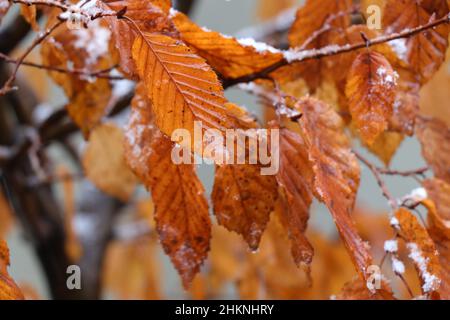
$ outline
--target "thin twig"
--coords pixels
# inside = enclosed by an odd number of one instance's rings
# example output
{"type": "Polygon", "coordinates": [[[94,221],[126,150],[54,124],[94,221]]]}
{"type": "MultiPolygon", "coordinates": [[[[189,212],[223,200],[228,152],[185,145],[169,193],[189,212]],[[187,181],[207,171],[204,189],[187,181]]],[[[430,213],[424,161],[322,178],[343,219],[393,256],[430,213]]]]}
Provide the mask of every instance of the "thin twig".
{"type": "Polygon", "coordinates": [[[383,179],[382,178],[378,168],[358,152],[354,150],[353,151],[353,152],[358,159],[364,164],[367,166],[374,176],[379,186],[382,191],[383,196],[387,199],[389,204],[391,208],[395,211],[398,209],[398,205],[396,200],[395,199],[389,191],[383,179]]]}
{"type": "MultiPolygon", "coordinates": [[[[100,78],[112,80],[124,80],[125,78],[121,76],[115,76],[108,74],[111,70],[115,68],[116,66],[96,71],[89,72],[89,71],[78,69],[67,69],[53,66],[49,66],[27,61],[22,61],[21,65],[39,69],[43,69],[60,73],[64,73],[82,76],[91,78],[100,78]]],[[[5,62],[10,63],[17,64],[18,60],[12,58],[4,54],[0,53],[0,59],[3,59],[5,62]]]]}
{"type": "Polygon", "coordinates": [[[404,30],[402,32],[385,35],[350,45],[348,44],[340,46],[336,45],[329,45],[319,49],[303,50],[294,49],[284,53],[285,58],[273,64],[258,72],[257,72],[232,79],[225,79],[223,82],[224,89],[240,83],[252,82],[258,79],[265,78],[271,73],[284,66],[294,63],[298,63],[315,59],[337,55],[353,51],[398,39],[411,37],[422,32],[450,22],[450,12],[443,17],[439,19],[418,27],[404,30]]]}
{"type": "Polygon", "coordinates": [[[14,89],[11,86],[15,79],[17,75],[18,69],[25,59],[37,45],[38,45],[46,38],[55,30],[65,22],[63,21],[58,21],[46,30],[45,32],[39,33],[32,43],[21,56],[17,59],[15,67],[11,75],[4,85],[0,92],[0,96],[3,95],[14,89]]]}

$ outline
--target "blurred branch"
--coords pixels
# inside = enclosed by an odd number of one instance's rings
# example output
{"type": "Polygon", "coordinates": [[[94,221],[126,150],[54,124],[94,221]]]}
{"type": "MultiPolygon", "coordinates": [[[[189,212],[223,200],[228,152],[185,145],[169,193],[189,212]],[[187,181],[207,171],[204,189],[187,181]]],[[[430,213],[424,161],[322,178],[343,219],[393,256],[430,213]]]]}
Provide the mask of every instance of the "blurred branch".
{"type": "Polygon", "coordinates": [[[17,47],[20,42],[25,38],[31,29],[30,25],[24,19],[20,14],[17,14],[13,20],[0,34],[0,52],[4,54],[9,54],[13,49],[17,47]]]}
{"type": "Polygon", "coordinates": [[[194,6],[195,6],[196,0],[175,0],[175,4],[174,6],[177,10],[182,12],[187,15],[189,15],[191,12],[194,6]]]}

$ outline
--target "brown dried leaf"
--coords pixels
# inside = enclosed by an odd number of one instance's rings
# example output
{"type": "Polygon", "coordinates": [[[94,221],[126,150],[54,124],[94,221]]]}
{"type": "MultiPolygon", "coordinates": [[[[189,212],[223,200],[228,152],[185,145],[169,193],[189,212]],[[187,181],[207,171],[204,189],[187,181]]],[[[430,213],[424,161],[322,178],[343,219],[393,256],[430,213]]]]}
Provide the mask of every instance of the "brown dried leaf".
{"type": "Polygon", "coordinates": [[[223,132],[228,128],[239,128],[239,122],[234,117],[227,114],[226,100],[223,94],[223,89],[216,75],[203,59],[196,55],[186,46],[179,41],[162,35],[145,33],[136,38],[133,47],[133,57],[136,63],[139,75],[145,85],[147,92],[147,97],[152,101],[156,122],[161,131],[170,137],[174,130],[183,128],[188,130],[194,138],[194,121],[201,121],[204,129],[217,129],[223,132]]]}
{"type": "MultiPolygon", "coordinates": [[[[408,63],[410,68],[416,73],[417,79],[421,84],[426,83],[439,68],[445,58],[445,54],[448,44],[449,27],[445,24],[432,29],[426,32],[422,32],[406,39],[400,40],[402,47],[406,47],[406,51],[401,54],[403,59],[408,63]]],[[[441,18],[449,12],[448,6],[446,0],[421,1],[399,0],[389,0],[386,5],[383,18],[383,25],[387,34],[399,32],[407,29],[411,29],[425,24],[429,22],[433,19],[441,18]]]]}
{"type": "MultiPolygon", "coordinates": [[[[105,0],[102,8],[118,12],[125,7],[127,7],[126,16],[132,20],[140,30],[144,32],[161,33],[175,36],[177,32],[168,17],[171,4],[171,0],[152,0],[148,1],[134,0],[105,0]]],[[[120,55],[120,66],[123,72],[130,77],[137,77],[137,71],[132,56],[132,46],[136,37],[137,32],[129,22],[112,17],[105,18],[108,22],[114,35],[115,45],[120,55]]]]}
{"type": "MultiPolygon", "coordinates": [[[[349,11],[352,4],[352,0],[325,0],[323,1],[307,0],[305,4],[297,11],[296,18],[289,32],[289,42],[292,48],[301,46],[305,49],[315,49],[324,47],[330,44],[330,38],[334,33],[329,30],[345,30],[350,24],[350,18],[349,11]]],[[[326,59],[319,59],[312,61],[308,61],[299,65],[300,71],[313,93],[319,87],[324,77],[328,74],[326,59]]]]}
{"type": "Polygon", "coordinates": [[[359,236],[351,216],[359,184],[360,172],[358,163],[350,148],[350,142],[344,132],[344,125],[342,120],[330,106],[318,100],[311,98],[304,98],[299,101],[298,108],[304,115],[299,121],[301,133],[308,151],[309,159],[311,161],[314,174],[314,191],[319,200],[323,201],[331,212],[341,236],[358,272],[363,279],[367,278],[366,270],[371,264],[371,257],[366,245],[359,236]]]}
{"type": "Polygon", "coordinates": [[[262,166],[248,164],[230,165],[217,166],[216,171],[212,199],[214,206],[214,212],[219,223],[229,230],[242,235],[252,250],[257,250],[262,235],[270,218],[270,214],[274,207],[277,196],[277,186],[275,176],[261,175],[260,170],[262,166]]]}
{"type": "Polygon", "coordinates": [[[181,39],[201,56],[216,70],[225,78],[235,78],[260,71],[271,65],[283,59],[283,53],[274,51],[270,47],[258,49],[251,45],[250,41],[246,46],[245,42],[241,42],[234,38],[225,36],[217,32],[206,30],[193,23],[187,16],[179,12],[171,16],[171,18],[180,33],[181,39]]]}
{"type": "Polygon", "coordinates": [[[438,179],[431,179],[423,182],[423,185],[426,189],[429,200],[424,200],[424,204],[428,209],[428,223],[429,221],[428,231],[434,242],[439,253],[439,258],[441,266],[441,284],[438,292],[439,292],[441,299],[450,300],[450,184],[438,179]]]}
{"type": "Polygon", "coordinates": [[[355,60],[349,72],[346,88],[346,95],[349,100],[349,109],[353,119],[363,139],[367,144],[372,145],[379,135],[386,130],[389,119],[393,112],[393,105],[395,97],[396,75],[387,59],[382,55],[376,52],[368,51],[360,54],[355,60]]]}
{"type": "Polygon", "coordinates": [[[277,176],[277,180],[282,190],[282,200],[285,207],[282,213],[287,226],[289,236],[291,240],[291,252],[297,265],[305,265],[308,269],[312,261],[314,251],[305,234],[309,217],[309,211],[312,200],[313,174],[312,168],[309,161],[306,146],[301,136],[293,131],[283,127],[280,131],[280,167],[277,176]]]}
{"type": "MultiPolygon", "coordinates": [[[[90,72],[95,72],[100,70],[104,70],[114,65],[113,57],[108,54],[109,50],[108,43],[110,32],[100,21],[96,20],[90,24],[88,29],[69,30],[64,24],[50,37],[46,38],[41,47],[41,56],[44,64],[66,69],[67,67],[90,72]]],[[[63,88],[69,102],[66,107],[70,116],[73,120],[82,130],[85,137],[87,137],[92,129],[100,122],[106,111],[111,94],[111,86],[108,79],[98,78],[94,80],[73,74],[53,72],[51,70],[49,73],[53,80],[63,88]]]]}
{"type": "Polygon", "coordinates": [[[195,165],[181,164],[175,165],[170,157],[174,145],[154,124],[154,118],[151,112],[151,105],[145,96],[145,87],[140,83],[132,103],[132,113],[127,130],[125,147],[127,162],[136,174],[151,192],[155,207],[155,218],[158,232],[164,249],[171,259],[182,278],[184,286],[188,287],[199,270],[208,253],[211,234],[211,224],[209,216],[207,200],[204,196],[204,189],[195,172],[195,165]]]}
{"type": "Polygon", "coordinates": [[[0,239],[0,300],[23,300],[24,298],[22,293],[11,277],[9,275],[7,271],[10,262],[9,255],[9,250],[7,245],[4,240],[0,239]]]}
{"type": "Polygon", "coordinates": [[[426,161],[432,168],[435,174],[435,176],[450,183],[450,130],[445,123],[438,119],[430,119],[418,118],[416,126],[416,134],[422,146],[422,153],[426,161]]]}
{"type": "Polygon", "coordinates": [[[100,190],[125,202],[131,198],[136,186],[136,179],[126,163],[124,156],[124,146],[123,148],[124,135],[122,130],[113,124],[103,124],[94,129],[89,142],[83,156],[83,166],[87,176],[100,190]]]}
{"type": "Polygon", "coordinates": [[[438,290],[441,282],[441,267],[437,250],[433,241],[430,237],[426,229],[422,226],[414,215],[406,209],[401,208],[394,214],[398,222],[397,230],[400,237],[406,242],[409,252],[409,256],[414,263],[418,273],[420,275],[422,282],[422,289],[423,293],[430,294],[438,290]]]}

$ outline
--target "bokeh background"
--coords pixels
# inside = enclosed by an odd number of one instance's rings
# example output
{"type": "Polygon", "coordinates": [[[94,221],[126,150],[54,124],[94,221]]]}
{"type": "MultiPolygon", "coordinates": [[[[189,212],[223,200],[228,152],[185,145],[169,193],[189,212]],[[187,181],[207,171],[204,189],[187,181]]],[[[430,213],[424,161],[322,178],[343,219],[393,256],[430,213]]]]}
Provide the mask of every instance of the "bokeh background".
{"type": "MultiPolygon", "coordinates": [[[[253,26],[271,14],[271,2],[278,2],[278,0],[198,0],[192,12],[192,19],[200,25],[230,35],[246,36],[247,28],[253,26]]],[[[7,239],[11,250],[11,265],[10,272],[13,278],[20,284],[28,285],[35,289],[40,297],[45,299],[49,297],[49,292],[39,263],[26,235],[21,228],[19,224],[15,224],[7,239]]],[[[360,206],[369,207],[375,212],[387,212],[389,208],[370,172],[362,165],[362,183],[358,196],[358,202],[360,206]]],[[[413,169],[424,165],[419,144],[415,138],[407,138],[402,144],[391,164],[392,168],[413,169]]],[[[158,255],[162,262],[162,273],[164,281],[163,290],[164,297],[178,299],[185,298],[187,294],[182,290],[179,278],[166,256],[159,249],[158,255]]],[[[317,230],[323,230],[330,237],[336,237],[336,230],[328,212],[324,207],[316,203],[313,208],[311,216],[311,227],[317,230]]],[[[27,70],[27,75],[34,77],[50,94],[46,102],[47,107],[51,109],[64,103],[65,98],[61,91],[53,86],[44,73],[27,70]]],[[[260,105],[255,98],[237,89],[227,90],[227,97],[235,103],[245,106],[259,117],[263,117],[265,107],[260,105]]],[[[385,177],[390,189],[396,197],[400,197],[408,193],[418,185],[413,179],[403,178],[393,178],[385,177]]],[[[442,103],[446,93],[441,90],[433,90],[433,83],[428,86],[424,103],[442,103]]],[[[212,186],[214,170],[213,166],[201,166],[200,175],[205,184],[208,194],[212,186]]],[[[448,89],[450,69],[447,63],[439,73],[441,86],[446,83],[448,89]]],[[[377,159],[361,148],[361,152],[375,162],[381,164],[377,159]]],[[[225,297],[229,298],[236,297],[236,293],[231,288],[225,297]]],[[[77,141],[80,151],[83,147],[82,140],[79,136],[77,141]]],[[[115,298],[113,294],[105,292],[104,298],[115,298]]],[[[54,153],[56,157],[65,157],[55,149],[54,153]]],[[[298,5],[303,1],[297,1],[298,5]]]]}

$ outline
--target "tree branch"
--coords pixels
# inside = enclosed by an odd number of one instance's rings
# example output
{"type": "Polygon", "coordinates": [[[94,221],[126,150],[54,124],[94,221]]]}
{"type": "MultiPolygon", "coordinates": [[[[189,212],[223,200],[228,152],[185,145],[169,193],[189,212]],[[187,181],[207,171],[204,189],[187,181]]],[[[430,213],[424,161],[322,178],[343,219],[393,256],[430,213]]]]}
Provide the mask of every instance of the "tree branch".
{"type": "Polygon", "coordinates": [[[450,22],[450,12],[447,15],[439,19],[420,26],[397,33],[385,35],[350,45],[350,44],[341,46],[335,45],[329,45],[319,49],[303,50],[294,49],[287,51],[283,51],[284,57],[285,58],[258,72],[232,79],[225,79],[223,82],[223,87],[226,88],[242,83],[252,82],[253,81],[266,78],[273,72],[280,68],[293,63],[299,63],[315,59],[337,55],[376,45],[398,39],[411,37],[422,32],[450,22]]]}

